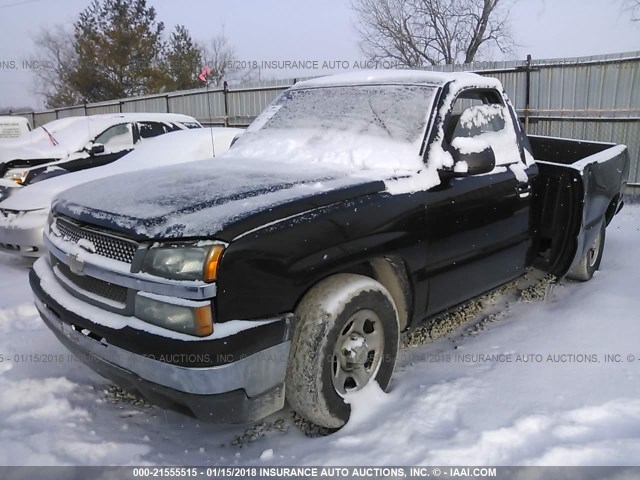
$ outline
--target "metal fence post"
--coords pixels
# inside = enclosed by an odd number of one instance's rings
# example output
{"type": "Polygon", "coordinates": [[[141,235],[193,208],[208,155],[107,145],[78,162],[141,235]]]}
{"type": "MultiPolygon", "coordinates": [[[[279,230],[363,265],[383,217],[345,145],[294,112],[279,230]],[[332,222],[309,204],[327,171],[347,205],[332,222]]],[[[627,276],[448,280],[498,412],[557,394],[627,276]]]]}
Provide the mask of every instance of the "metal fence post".
{"type": "Polygon", "coordinates": [[[526,90],[525,113],[525,130],[528,134],[529,130],[530,108],[531,79],[531,64],[532,58],[531,54],[528,53],[526,63],[526,90]]]}
{"type": "Polygon", "coordinates": [[[227,127],[229,126],[229,114],[228,93],[228,84],[225,80],[223,83],[224,109],[224,126],[227,127]]]}

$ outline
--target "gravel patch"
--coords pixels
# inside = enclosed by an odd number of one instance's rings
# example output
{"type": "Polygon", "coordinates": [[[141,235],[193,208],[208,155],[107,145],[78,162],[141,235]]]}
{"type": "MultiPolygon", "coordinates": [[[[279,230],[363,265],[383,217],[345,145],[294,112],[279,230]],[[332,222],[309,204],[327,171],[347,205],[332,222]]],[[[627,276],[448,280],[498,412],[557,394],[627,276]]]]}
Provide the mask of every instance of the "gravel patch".
{"type": "Polygon", "coordinates": [[[288,424],[287,426],[284,419],[278,419],[273,422],[262,421],[254,425],[248,429],[241,435],[237,435],[231,443],[231,445],[238,448],[242,448],[258,440],[271,432],[285,433],[288,429],[288,424]]]}
{"type": "Polygon", "coordinates": [[[538,272],[533,272],[520,278],[440,315],[428,320],[424,323],[404,333],[401,338],[401,348],[414,348],[450,335],[462,327],[466,327],[460,334],[461,338],[481,332],[491,323],[498,321],[508,313],[510,304],[516,301],[530,302],[546,300],[551,295],[555,277],[549,275],[543,276],[538,272]]]}
{"type": "Polygon", "coordinates": [[[141,397],[132,394],[124,390],[116,385],[109,385],[107,389],[103,392],[108,396],[108,402],[115,404],[128,404],[133,405],[138,407],[149,408],[153,407],[153,405],[149,403],[141,397]]]}
{"type": "Polygon", "coordinates": [[[338,430],[319,426],[309,421],[295,412],[292,412],[294,425],[300,429],[307,437],[311,438],[315,438],[329,435],[334,432],[338,430]]]}
{"type": "Polygon", "coordinates": [[[539,282],[520,291],[520,300],[521,300],[527,303],[537,301],[545,301],[552,293],[553,287],[556,282],[556,276],[548,275],[539,282]]]}

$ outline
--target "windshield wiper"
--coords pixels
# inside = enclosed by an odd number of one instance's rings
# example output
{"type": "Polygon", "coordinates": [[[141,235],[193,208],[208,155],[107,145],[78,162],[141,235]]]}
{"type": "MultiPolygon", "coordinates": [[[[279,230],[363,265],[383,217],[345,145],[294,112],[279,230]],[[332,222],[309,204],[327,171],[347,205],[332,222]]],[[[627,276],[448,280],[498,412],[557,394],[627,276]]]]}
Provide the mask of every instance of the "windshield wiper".
{"type": "Polygon", "coordinates": [[[53,146],[55,146],[59,145],[59,143],[51,133],[43,126],[40,127],[47,133],[47,134],[53,146]]]}
{"type": "MultiPolygon", "coordinates": [[[[384,121],[383,121],[375,110],[371,102],[370,97],[368,100],[368,105],[373,115],[373,119],[364,126],[359,132],[362,133],[369,129],[367,128],[374,123],[374,122],[384,129],[388,134],[389,136],[393,138],[393,134],[391,132],[387,127],[384,121]]],[[[386,110],[382,112],[386,114],[386,110]]]]}

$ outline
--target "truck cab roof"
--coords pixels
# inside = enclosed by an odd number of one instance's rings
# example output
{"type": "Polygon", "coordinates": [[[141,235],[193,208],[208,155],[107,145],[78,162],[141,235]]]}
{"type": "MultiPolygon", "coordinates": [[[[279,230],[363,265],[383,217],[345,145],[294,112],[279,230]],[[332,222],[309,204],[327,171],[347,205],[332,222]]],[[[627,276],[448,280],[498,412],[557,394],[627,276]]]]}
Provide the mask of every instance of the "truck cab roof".
{"type": "Polygon", "coordinates": [[[460,83],[462,87],[467,84],[471,86],[502,89],[502,85],[497,79],[467,72],[439,72],[420,70],[368,70],[321,77],[297,83],[293,89],[339,86],[394,84],[421,84],[441,87],[452,82],[460,83]]]}

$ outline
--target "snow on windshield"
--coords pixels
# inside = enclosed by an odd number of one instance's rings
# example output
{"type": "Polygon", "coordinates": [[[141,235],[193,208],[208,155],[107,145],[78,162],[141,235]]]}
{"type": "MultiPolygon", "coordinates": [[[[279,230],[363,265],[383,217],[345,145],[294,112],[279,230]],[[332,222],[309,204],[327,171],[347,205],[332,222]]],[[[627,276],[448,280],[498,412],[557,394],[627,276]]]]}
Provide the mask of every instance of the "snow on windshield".
{"type": "Polygon", "coordinates": [[[234,148],[234,155],[249,157],[267,157],[284,161],[298,161],[304,163],[327,163],[357,169],[416,170],[423,166],[419,153],[421,143],[436,89],[430,86],[419,85],[371,85],[360,86],[295,89],[287,91],[255,120],[234,148]]]}
{"type": "Polygon", "coordinates": [[[262,128],[263,130],[300,128],[305,129],[328,129],[413,143],[423,134],[429,105],[435,90],[431,87],[406,85],[391,85],[379,86],[342,87],[290,90],[281,97],[277,104],[279,108],[262,128]]]}

